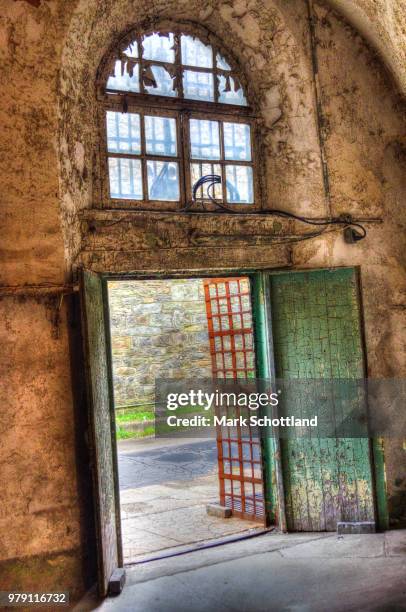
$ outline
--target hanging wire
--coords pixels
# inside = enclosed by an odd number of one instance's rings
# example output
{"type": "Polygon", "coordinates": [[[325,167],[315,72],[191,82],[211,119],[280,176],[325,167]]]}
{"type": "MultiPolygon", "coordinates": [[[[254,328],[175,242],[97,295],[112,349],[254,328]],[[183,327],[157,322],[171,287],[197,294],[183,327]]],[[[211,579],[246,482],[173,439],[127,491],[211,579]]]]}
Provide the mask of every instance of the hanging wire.
{"type": "MultiPolygon", "coordinates": [[[[313,226],[341,226],[336,229],[343,229],[351,232],[348,237],[348,242],[355,242],[365,238],[367,232],[364,226],[357,222],[352,221],[352,217],[348,215],[327,219],[314,219],[278,209],[268,209],[260,212],[261,215],[268,215],[291,219],[313,226]],[[354,228],[360,229],[360,234],[354,228]]],[[[197,180],[193,186],[192,193],[192,200],[181,210],[185,212],[189,211],[196,202],[200,202],[207,213],[204,204],[205,198],[197,198],[197,193],[200,188],[207,184],[206,193],[209,200],[220,210],[233,214],[252,216],[259,213],[244,211],[239,211],[215,199],[214,194],[214,189],[216,184],[221,184],[221,175],[210,174],[203,176],[197,180]]],[[[308,239],[323,234],[325,230],[318,232],[313,232],[302,239],[308,239]]]]}

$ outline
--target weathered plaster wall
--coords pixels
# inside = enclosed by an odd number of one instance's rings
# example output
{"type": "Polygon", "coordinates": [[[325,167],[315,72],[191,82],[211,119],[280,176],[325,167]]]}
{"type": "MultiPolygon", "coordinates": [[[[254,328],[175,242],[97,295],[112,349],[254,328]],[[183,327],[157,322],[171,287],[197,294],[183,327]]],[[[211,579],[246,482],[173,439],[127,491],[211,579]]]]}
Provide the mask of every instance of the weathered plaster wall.
{"type": "Polygon", "coordinates": [[[355,0],[330,0],[329,5],[343,15],[354,28],[371,44],[372,48],[376,49],[394,78],[400,91],[406,93],[406,59],[405,36],[406,32],[404,0],[355,0]]]}
{"type": "Polygon", "coordinates": [[[83,504],[77,499],[81,489],[80,478],[87,473],[87,468],[78,479],[75,454],[77,435],[69,367],[69,345],[66,307],[62,308],[58,337],[53,322],[55,297],[28,299],[24,297],[0,299],[0,317],[2,322],[0,339],[1,403],[2,407],[0,419],[1,451],[0,464],[3,485],[0,492],[0,587],[20,590],[41,588],[57,591],[62,583],[75,595],[85,588],[87,580],[83,573],[86,541],[91,541],[91,534],[84,535],[82,529],[86,522],[82,514],[83,504]]]}
{"type": "Polygon", "coordinates": [[[155,401],[155,379],[186,379],[211,378],[211,360],[203,281],[198,279],[172,279],[170,280],[118,281],[109,283],[109,307],[111,327],[111,342],[113,361],[114,400],[116,407],[149,404],[155,401]]]}
{"type": "MultiPolygon", "coordinates": [[[[368,369],[368,375],[373,378],[394,378],[404,376],[406,371],[405,303],[406,281],[405,231],[406,157],[405,100],[395,89],[388,74],[357,32],[324,5],[315,4],[315,12],[317,20],[316,33],[327,162],[329,172],[331,209],[334,216],[348,210],[358,217],[375,217],[383,220],[382,224],[371,224],[368,229],[368,238],[354,249],[338,239],[318,240],[295,249],[294,261],[305,266],[357,265],[361,267],[368,369]]],[[[393,524],[406,519],[406,455],[401,440],[387,440],[386,445],[387,481],[393,524]]]]}
{"type": "MultiPolygon", "coordinates": [[[[73,265],[82,262],[98,270],[177,269],[190,268],[361,265],[369,368],[370,376],[404,376],[404,242],[402,228],[405,193],[405,133],[400,92],[406,93],[405,22],[401,0],[329,0],[325,6],[317,4],[315,24],[326,155],[331,191],[329,199],[324,191],[316,117],[307,10],[305,0],[165,1],[94,0],[52,1],[0,0],[1,105],[0,160],[3,213],[1,220],[1,281],[2,285],[47,284],[57,285],[70,280],[73,265]],[[137,215],[88,211],[98,202],[92,181],[97,169],[95,154],[96,128],[93,82],[99,62],[113,40],[130,25],[149,16],[196,20],[212,29],[221,38],[232,41],[232,50],[250,81],[263,118],[269,205],[316,215],[326,214],[326,210],[355,212],[365,217],[383,217],[383,224],[368,224],[368,238],[358,246],[345,245],[340,235],[330,235],[294,246],[269,245],[272,232],[285,236],[291,229],[288,224],[274,226],[272,219],[257,223],[235,219],[222,225],[208,220],[159,217],[145,219],[137,215]],[[332,5],[344,12],[380,52],[394,76],[398,89],[370,48],[349,25],[324,7],[332,5]]],[[[6,438],[2,451],[9,489],[3,493],[1,524],[0,583],[10,588],[59,587],[81,592],[95,574],[84,564],[85,556],[94,557],[86,435],[86,415],[80,388],[82,369],[76,318],[66,313],[64,300],[57,339],[49,318],[55,317],[55,299],[26,297],[22,303],[9,296],[1,302],[5,320],[1,376],[6,394],[1,421],[6,438]],[[68,334],[74,361],[69,364],[68,334]],[[72,376],[77,397],[71,397],[72,376]]],[[[402,514],[406,484],[405,461],[400,442],[386,444],[390,504],[395,518],[402,514]]]]}
{"type": "Polygon", "coordinates": [[[12,285],[63,282],[65,274],[63,237],[60,230],[58,173],[56,164],[57,120],[58,35],[65,23],[57,3],[42,3],[37,9],[22,2],[8,2],[3,0],[0,4],[1,22],[0,55],[1,64],[0,81],[2,100],[0,107],[1,137],[0,152],[0,185],[2,196],[1,241],[2,264],[0,274],[1,284],[12,285]]]}
{"type": "MultiPolygon", "coordinates": [[[[2,297],[0,304],[2,327],[0,376],[2,401],[1,422],[1,470],[4,484],[1,491],[0,538],[0,587],[20,590],[44,588],[55,591],[63,584],[74,596],[80,594],[89,584],[84,572],[86,539],[83,532],[81,485],[77,477],[76,451],[81,452],[78,446],[71,383],[66,299],[62,305],[58,338],[53,323],[60,295],[44,295],[38,289],[37,296],[2,297]]],[[[0,283],[2,287],[30,285],[58,286],[68,278],[64,255],[64,246],[60,220],[58,162],[56,153],[59,50],[66,17],[62,3],[48,2],[36,7],[23,2],[1,1],[0,6],[0,78],[2,97],[0,108],[0,165],[1,211],[0,283]]],[[[89,473],[85,464],[83,475],[89,473]]]]}

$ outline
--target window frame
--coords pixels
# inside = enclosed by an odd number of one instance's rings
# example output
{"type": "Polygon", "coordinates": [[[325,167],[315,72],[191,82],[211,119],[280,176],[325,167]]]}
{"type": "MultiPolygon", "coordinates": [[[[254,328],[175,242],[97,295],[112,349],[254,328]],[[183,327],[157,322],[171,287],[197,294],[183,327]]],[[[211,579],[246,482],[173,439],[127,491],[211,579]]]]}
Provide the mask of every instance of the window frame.
{"type": "Polygon", "coordinates": [[[102,197],[104,208],[118,208],[137,209],[149,207],[153,210],[178,210],[185,205],[185,195],[183,187],[185,180],[183,175],[184,169],[181,128],[177,112],[172,110],[145,106],[129,103],[127,112],[140,114],[141,154],[133,154],[129,152],[121,153],[109,152],[107,146],[107,132],[106,121],[107,111],[123,112],[122,104],[109,102],[102,107],[101,117],[102,127],[100,140],[104,153],[101,160],[102,197]],[[143,200],[112,198],[110,194],[108,159],[111,157],[141,160],[142,168],[142,182],[143,200]],[[179,190],[179,200],[175,201],[161,200],[148,200],[148,186],[146,160],[174,162],[178,162],[179,190]],[[164,156],[156,154],[146,154],[145,128],[143,118],[146,116],[154,116],[175,118],[176,124],[176,140],[177,152],[176,156],[164,156]]]}
{"type": "MultiPolygon", "coordinates": [[[[191,172],[190,167],[192,163],[210,163],[214,165],[220,165],[221,169],[223,199],[221,202],[237,211],[244,212],[254,211],[259,209],[260,197],[260,188],[256,166],[257,160],[255,132],[256,133],[256,119],[248,116],[238,116],[222,113],[210,113],[206,111],[200,111],[198,112],[188,112],[188,119],[195,119],[215,121],[219,121],[220,141],[220,160],[198,159],[192,158],[190,150],[190,138],[189,121],[184,122],[184,145],[186,153],[184,161],[186,182],[185,186],[187,202],[191,201],[192,195],[191,172]],[[226,197],[225,166],[232,165],[247,166],[252,168],[253,178],[253,192],[254,202],[248,204],[228,203],[226,197]],[[223,123],[239,123],[248,124],[250,128],[251,161],[239,160],[226,160],[224,153],[224,136],[223,123]]],[[[207,210],[215,210],[219,207],[214,203],[209,200],[203,200],[207,210]]]]}
{"type": "MultiPolygon", "coordinates": [[[[97,80],[100,168],[100,206],[105,209],[115,209],[181,212],[192,199],[190,143],[189,118],[219,121],[221,138],[220,137],[221,159],[206,162],[220,165],[222,169],[222,183],[223,199],[219,202],[237,212],[256,212],[263,208],[263,170],[260,164],[261,157],[258,150],[260,129],[258,117],[251,106],[247,90],[240,71],[233,60],[206,31],[205,35],[199,30],[170,26],[137,32],[133,31],[116,44],[106,60],[97,80]],[[138,56],[140,51],[139,37],[166,30],[178,35],[183,34],[198,37],[203,43],[212,45],[214,62],[218,52],[232,68],[227,74],[238,77],[247,100],[247,106],[163,96],[145,93],[119,91],[106,89],[107,78],[119,54],[118,50],[138,38],[138,56]],[[140,114],[141,132],[141,154],[121,153],[108,152],[106,119],[107,111],[136,113],[140,114]],[[142,166],[143,200],[112,198],[110,195],[108,157],[141,159],[142,166]],[[179,189],[179,201],[158,200],[149,200],[146,167],[146,159],[161,161],[173,161],[178,163],[179,189]],[[157,155],[146,154],[143,116],[173,117],[176,121],[176,133],[177,155],[169,157],[157,155]],[[237,165],[252,167],[254,202],[250,204],[230,203],[225,199],[226,189],[224,178],[226,165],[237,165]],[[225,160],[223,153],[222,122],[250,124],[251,154],[252,160],[225,160]]],[[[210,211],[219,210],[219,207],[208,199],[203,199],[204,209],[210,211]]],[[[181,69],[189,69],[206,72],[211,69],[189,66],[182,64],[181,69]]],[[[167,63],[147,59],[147,63],[163,65],[167,63]]],[[[199,203],[194,203],[191,209],[195,211],[201,210],[199,203]]],[[[212,72],[216,81],[217,69],[213,68],[212,72]]],[[[142,68],[142,61],[139,56],[137,60],[142,68]]],[[[180,44],[177,51],[180,55],[180,44]]]]}

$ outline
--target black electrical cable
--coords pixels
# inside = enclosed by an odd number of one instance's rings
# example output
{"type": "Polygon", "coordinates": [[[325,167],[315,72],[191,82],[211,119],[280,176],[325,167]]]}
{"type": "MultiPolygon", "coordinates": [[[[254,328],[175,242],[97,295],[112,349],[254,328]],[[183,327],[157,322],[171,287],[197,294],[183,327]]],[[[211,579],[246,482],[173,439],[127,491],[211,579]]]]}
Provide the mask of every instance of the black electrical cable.
{"type": "MultiPolygon", "coordinates": [[[[194,184],[192,192],[192,196],[194,201],[196,200],[196,194],[198,189],[205,183],[210,183],[210,184],[207,189],[207,193],[210,187],[215,185],[216,184],[221,183],[221,178],[219,175],[215,175],[211,174],[212,175],[205,175],[203,176],[194,184]]],[[[210,195],[208,194],[210,199],[211,199],[210,195]]]]}
{"type": "MultiPolygon", "coordinates": [[[[192,201],[188,202],[185,207],[180,209],[181,212],[186,212],[190,210],[194,203],[198,201],[196,197],[197,191],[201,187],[206,183],[210,183],[207,188],[208,198],[217,204],[219,203],[214,200],[214,193],[212,197],[209,192],[209,188],[214,188],[215,183],[221,183],[221,177],[218,175],[205,175],[199,178],[193,186],[192,193],[192,201]]],[[[204,198],[199,198],[201,204],[203,208],[203,210],[207,212],[205,205],[204,198]]]]}
{"type": "MultiPolygon", "coordinates": [[[[278,216],[299,221],[303,223],[315,226],[326,226],[337,225],[349,227],[355,227],[362,231],[362,235],[357,239],[359,240],[365,237],[367,233],[365,228],[360,224],[354,221],[349,217],[339,217],[328,219],[313,219],[278,209],[268,209],[261,212],[261,214],[278,216]]],[[[239,211],[226,205],[220,201],[216,200],[213,193],[215,184],[221,183],[221,178],[219,175],[212,174],[203,176],[193,185],[192,194],[192,200],[181,211],[188,211],[192,207],[193,203],[197,201],[196,196],[198,189],[208,182],[209,184],[206,190],[209,200],[213,202],[215,206],[223,211],[233,214],[246,215],[252,216],[256,212],[243,211],[239,211]]]]}

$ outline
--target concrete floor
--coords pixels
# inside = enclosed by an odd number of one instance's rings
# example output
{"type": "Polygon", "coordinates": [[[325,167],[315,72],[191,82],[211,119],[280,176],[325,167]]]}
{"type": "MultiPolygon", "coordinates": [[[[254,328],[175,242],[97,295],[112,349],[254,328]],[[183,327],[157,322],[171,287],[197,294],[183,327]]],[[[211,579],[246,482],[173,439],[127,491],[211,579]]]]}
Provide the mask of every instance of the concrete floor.
{"type": "Polygon", "coordinates": [[[234,612],[394,612],[406,610],[406,529],[383,534],[361,535],[346,535],[340,538],[335,534],[295,534],[283,535],[272,532],[255,538],[181,556],[135,566],[127,571],[127,583],[121,596],[107,599],[100,604],[90,598],[76,607],[76,611],[95,610],[107,612],[234,612]]]}
{"type": "Polygon", "coordinates": [[[151,439],[147,440],[125,440],[118,443],[120,498],[124,562],[128,564],[153,556],[169,548],[188,545],[243,532],[263,529],[258,523],[235,518],[223,519],[206,515],[206,505],[219,502],[219,488],[217,470],[217,452],[215,440],[207,439],[151,439]]]}

